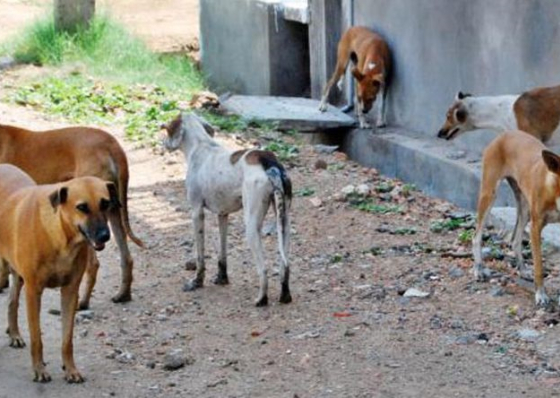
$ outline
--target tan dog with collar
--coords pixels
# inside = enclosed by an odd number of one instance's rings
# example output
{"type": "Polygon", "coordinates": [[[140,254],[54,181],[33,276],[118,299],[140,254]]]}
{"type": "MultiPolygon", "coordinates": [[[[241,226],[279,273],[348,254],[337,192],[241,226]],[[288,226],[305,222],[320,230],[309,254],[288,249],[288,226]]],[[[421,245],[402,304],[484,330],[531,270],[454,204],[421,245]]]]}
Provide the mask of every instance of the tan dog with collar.
{"type": "Polygon", "coordinates": [[[80,282],[87,266],[94,258],[93,249],[102,250],[110,237],[108,222],[109,213],[119,206],[117,190],[114,184],[95,177],[82,177],[59,184],[38,186],[29,176],[15,166],[4,164],[0,166],[0,252],[0,260],[10,268],[13,277],[8,308],[8,332],[10,339],[10,346],[21,349],[25,344],[19,332],[18,319],[19,296],[23,284],[25,289],[28,322],[30,335],[32,363],[35,375],[34,381],[47,382],[52,379],[45,369],[40,324],[40,312],[42,292],[46,288],[61,287],[62,351],[62,358],[66,381],[78,384],[84,380],[75,365],[73,357],[73,329],[80,282]]]}
{"type": "MultiPolygon", "coordinates": [[[[129,174],[127,158],[122,148],[114,137],[102,130],[83,127],[73,127],[37,132],[6,125],[0,125],[0,163],[9,163],[16,166],[28,174],[38,184],[52,184],[66,181],[72,178],[87,176],[94,176],[114,183],[117,189],[119,202],[123,205],[110,211],[109,221],[121,255],[122,280],[120,290],[113,298],[113,302],[126,302],[131,300],[131,287],[133,276],[133,262],[127,243],[127,236],[138,246],[143,247],[143,242],[132,233],[128,217],[127,194],[129,174]]],[[[88,308],[96,278],[96,274],[99,264],[95,256],[94,261],[88,269],[86,290],[80,302],[80,309],[88,308]]],[[[7,273],[0,264],[0,290],[7,285],[7,273]]]]}
{"type": "Polygon", "coordinates": [[[327,110],[328,95],[333,85],[338,82],[338,88],[342,88],[344,74],[349,62],[353,63],[352,74],[357,82],[356,95],[356,111],[361,129],[370,127],[365,118],[379,95],[377,119],[376,123],[378,128],[386,125],[385,118],[385,108],[386,86],[391,65],[391,57],[389,47],[383,38],[378,34],[365,27],[357,26],[348,29],[338,43],[337,62],[334,73],[328,82],[324,90],[319,110],[323,112],[327,110]]]}

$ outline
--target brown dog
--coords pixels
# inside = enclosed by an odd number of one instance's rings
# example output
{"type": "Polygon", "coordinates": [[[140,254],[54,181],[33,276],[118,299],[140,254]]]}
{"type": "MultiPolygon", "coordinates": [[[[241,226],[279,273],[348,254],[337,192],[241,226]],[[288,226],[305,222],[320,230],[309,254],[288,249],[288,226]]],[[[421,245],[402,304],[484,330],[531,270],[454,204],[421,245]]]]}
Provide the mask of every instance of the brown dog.
{"type": "Polygon", "coordinates": [[[347,30],[340,40],[338,45],[337,62],[334,73],[325,87],[319,110],[323,112],[327,110],[328,95],[333,85],[338,81],[339,88],[342,88],[343,77],[349,61],[353,63],[352,74],[357,81],[356,100],[356,110],[361,128],[370,128],[365,116],[371,109],[379,93],[380,98],[376,123],[378,127],[385,126],[385,108],[386,84],[391,65],[391,59],[389,47],[381,36],[365,27],[356,26],[347,30]]]}
{"type": "MultiPolygon", "coordinates": [[[[129,222],[127,203],[127,194],[129,175],[127,158],[122,148],[114,137],[100,129],[73,127],[41,132],[35,132],[7,125],[0,125],[0,163],[9,163],[18,167],[30,175],[37,184],[52,184],[83,176],[94,176],[114,183],[118,192],[119,201],[123,207],[112,209],[108,216],[121,256],[122,282],[118,294],[111,299],[115,302],[125,302],[131,300],[131,290],[133,261],[127,245],[127,236],[136,244],[143,247],[143,243],[132,233],[129,222]]],[[[80,302],[80,309],[88,308],[99,264],[96,258],[88,271],[88,281],[86,291],[80,302]]],[[[7,285],[7,271],[0,266],[0,290],[7,285]]]]}
{"type": "Polygon", "coordinates": [[[94,259],[91,249],[102,250],[110,237],[108,222],[112,210],[119,207],[117,190],[114,184],[95,177],[82,177],[59,184],[38,186],[29,176],[15,166],[5,164],[0,167],[0,261],[12,270],[13,282],[10,291],[7,332],[10,337],[10,346],[20,348],[25,345],[19,332],[18,319],[19,294],[24,283],[30,336],[32,363],[35,374],[35,381],[48,382],[51,378],[45,369],[40,328],[40,312],[42,292],[46,288],[61,287],[61,309],[63,336],[62,347],[62,358],[66,381],[80,383],[84,380],[76,368],[73,357],[73,327],[80,283],[88,262],[94,259]]]}
{"type": "Polygon", "coordinates": [[[534,266],[534,277],[536,290],[535,299],[537,305],[546,305],[550,302],[544,288],[543,281],[541,245],[541,231],[547,223],[560,221],[560,157],[547,149],[544,144],[534,137],[520,131],[510,131],[501,135],[489,144],[483,154],[483,173],[479,197],[476,234],[473,239],[474,273],[477,279],[484,280],[488,271],[483,268],[481,247],[483,230],[486,218],[494,200],[498,183],[503,179],[507,179],[515,193],[517,202],[518,216],[513,245],[521,275],[527,272],[524,265],[522,251],[523,232],[528,222],[531,221],[531,244],[534,266]]]}

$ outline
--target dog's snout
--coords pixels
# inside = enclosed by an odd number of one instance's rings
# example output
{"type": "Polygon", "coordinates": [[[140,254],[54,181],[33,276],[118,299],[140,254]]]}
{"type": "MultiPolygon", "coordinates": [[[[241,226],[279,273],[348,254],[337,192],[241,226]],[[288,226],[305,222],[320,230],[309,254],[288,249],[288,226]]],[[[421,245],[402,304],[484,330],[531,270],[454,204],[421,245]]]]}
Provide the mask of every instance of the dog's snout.
{"type": "Polygon", "coordinates": [[[440,129],[437,135],[438,138],[445,138],[447,133],[447,130],[444,129],[440,129]]]}
{"type": "Polygon", "coordinates": [[[106,228],[101,228],[96,232],[95,239],[96,241],[101,243],[105,243],[110,240],[110,232],[109,228],[105,227],[106,228]]]}

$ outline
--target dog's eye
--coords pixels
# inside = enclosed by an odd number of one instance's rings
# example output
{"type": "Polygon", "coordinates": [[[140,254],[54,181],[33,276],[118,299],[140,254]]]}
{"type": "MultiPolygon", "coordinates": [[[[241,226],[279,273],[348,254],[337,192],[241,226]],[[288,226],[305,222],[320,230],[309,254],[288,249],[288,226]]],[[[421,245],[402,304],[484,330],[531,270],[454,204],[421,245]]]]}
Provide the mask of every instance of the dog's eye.
{"type": "Polygon", "coordinates": [[[90,210],[88,205],[86,204],[88,203],[81,203],[76,206],[76,209],[85,214],[89,214],[90,210]]]}
{"type": "Polygon", "coordinates": [[[104,212],[108,210],[110,206],[110,202],[109,201],[105,199],[101,199],[100,202],[100,207],[99,205],[100,211],[104,212]]]}

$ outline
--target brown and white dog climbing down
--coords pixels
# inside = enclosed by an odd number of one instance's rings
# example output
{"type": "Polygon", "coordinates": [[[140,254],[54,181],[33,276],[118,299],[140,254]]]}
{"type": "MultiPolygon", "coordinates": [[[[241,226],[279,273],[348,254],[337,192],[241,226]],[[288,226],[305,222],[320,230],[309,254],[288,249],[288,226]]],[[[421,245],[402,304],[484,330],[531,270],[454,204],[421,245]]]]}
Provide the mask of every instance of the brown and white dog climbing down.
{"type": "Polygon", "coordinates": [[[501,180],[506,179],[512,188],[517,202],[518,216],[513,246],[520,274],[531,273],[525,267],[522,254],[522,245],[523,231],[530,220],[530,238],[534,267],[534,278],[536,290],[535,299],[537,305],[547,305],[550,301],[544,289],[541,246],[541,231],[547,223],[560,221],[560,157],[547,149],[541,141],[521,131],[509,131],[501,135],[489,144],[483,154],[483,172],[479,196],[476,233],[473,239],[474,273],[477,279],[484,280],[489,272],[482,265],[481,243],[485,220],[495,198],[497,186],[501,180]]]}
{"type": "Polygon", "coordinates": [[[549,87],[536,88],[517,95],[483,96],[477,97],[459,92],[447,112],[445,122],[438,133],[438,137],[449,140],[453,139],[465,132],[477,129],[490,129],[500,133],[510,130],[522,130],[547,144],[560,128],[560,86],[549,87]]]}
{"type": "MultiPolygon", "coordinates": [[[[132,233],[129,222],[127,200],[127,194],[129,178],[128,162],[125,153],[115,138],[108,133],[98,129],[82,127],[74,127],[38,132],[7,125],[0,125],[0,163],[9,163],[18,167],[31,176],[37,184],[49,184],[63,182],[80,176],[94,176],[114,183],[117,189],[121,208],[111,208],[109,215],[110,224],[121,255],[122,280],[120,290],[113,298],[113,302],[125,302],[131,300],[131,291],[133,263],[127,243],[127,236],[136,244],[143,247],[143,243],[132,233]]],[[[96,273],[88,273],[88,286],[80,302],[80,308],[88,308],[96,273]]],[[[0,266],[0,290],[8,284],[7,271],[0,266]]],[[[99,264],[96,258],[91,268],[97,269],[99,264]]]]}
{"type": "Polygon", "coordinates": [[[337,62],[334,73],[328,82],[324,90],[319,110],[323,112],[327,110],[328,95],[333,85],[338,82],[338,88],[342,89],[343,79],[348,63],[352,62],[352,74],[356,81],[356,93],[355,98],[356,112],[359,120],[360,128],[370,128],[369,124],[366,120],[366,116],[378,98],[376,126],[380,127],[385,126],[385,99],[387,91],[388,76],[391,68],[391,57],[389,47],[385,40],[378,34],[365,27],[358,26],[348,29],[338,43],[337,62]]]}
{"type": "Polygon", "coordinates": [[[289,264],[288,259],[290,240],[290,219],[289,215],[292,193],[291,183],[284,168],[278,161],[272,152],[257,150],[244,150],[233,152],[219,145],[205,129],[204,124],[198,117],[192,114],[183,114],[164,127],[168,133],[163,143],[168,151],[180,149],[184,154],[188,170],[185,183],[194,226],[197,258],[196,276],[184,286],[185,292],[203,287],[205,272],[204,233],[205,208],[218,216],[220,239],[220,249],[217,274],[214,280],[215,284],[224,285],[229,283],[227,272],[227,233],[228,215],[243,209],[247,240],[257,267],[260,280],[260,289],[256,302],[257,306],[268,305],[268,283],[261,234],[261,230],[264,219],[271,203],[275,209],[280,257],[281,303],[288,303],[292,301],[289,285],[289,264]]]}
{"type": "Polygon", "coordinates": [[[71,383],[81,383],[84,379],[75,366],[73,355],[73,332],[75,312],[77,307],[79,286],[84,272],[93,260],[93,249],[102,250],[110,237],[108,222],[111,212],[119,206],[117,189],[114,184],[95,177],[81,177],[53,185],[38,185],[25,173],[13,165],[3,164],[0,168],[0,253],[0,261],[11,270],[12,276],[8,308],[8,333],[11,347],[20,348],[26,346],[19,332],[18,317],[19,295],[24,284],[31,346],[32,364],[36,382],[47,382],[52,379],[45,369],[40,323],[41,296],[45,288],[61,288],[62,360],[66,380],[71,383]]]}

